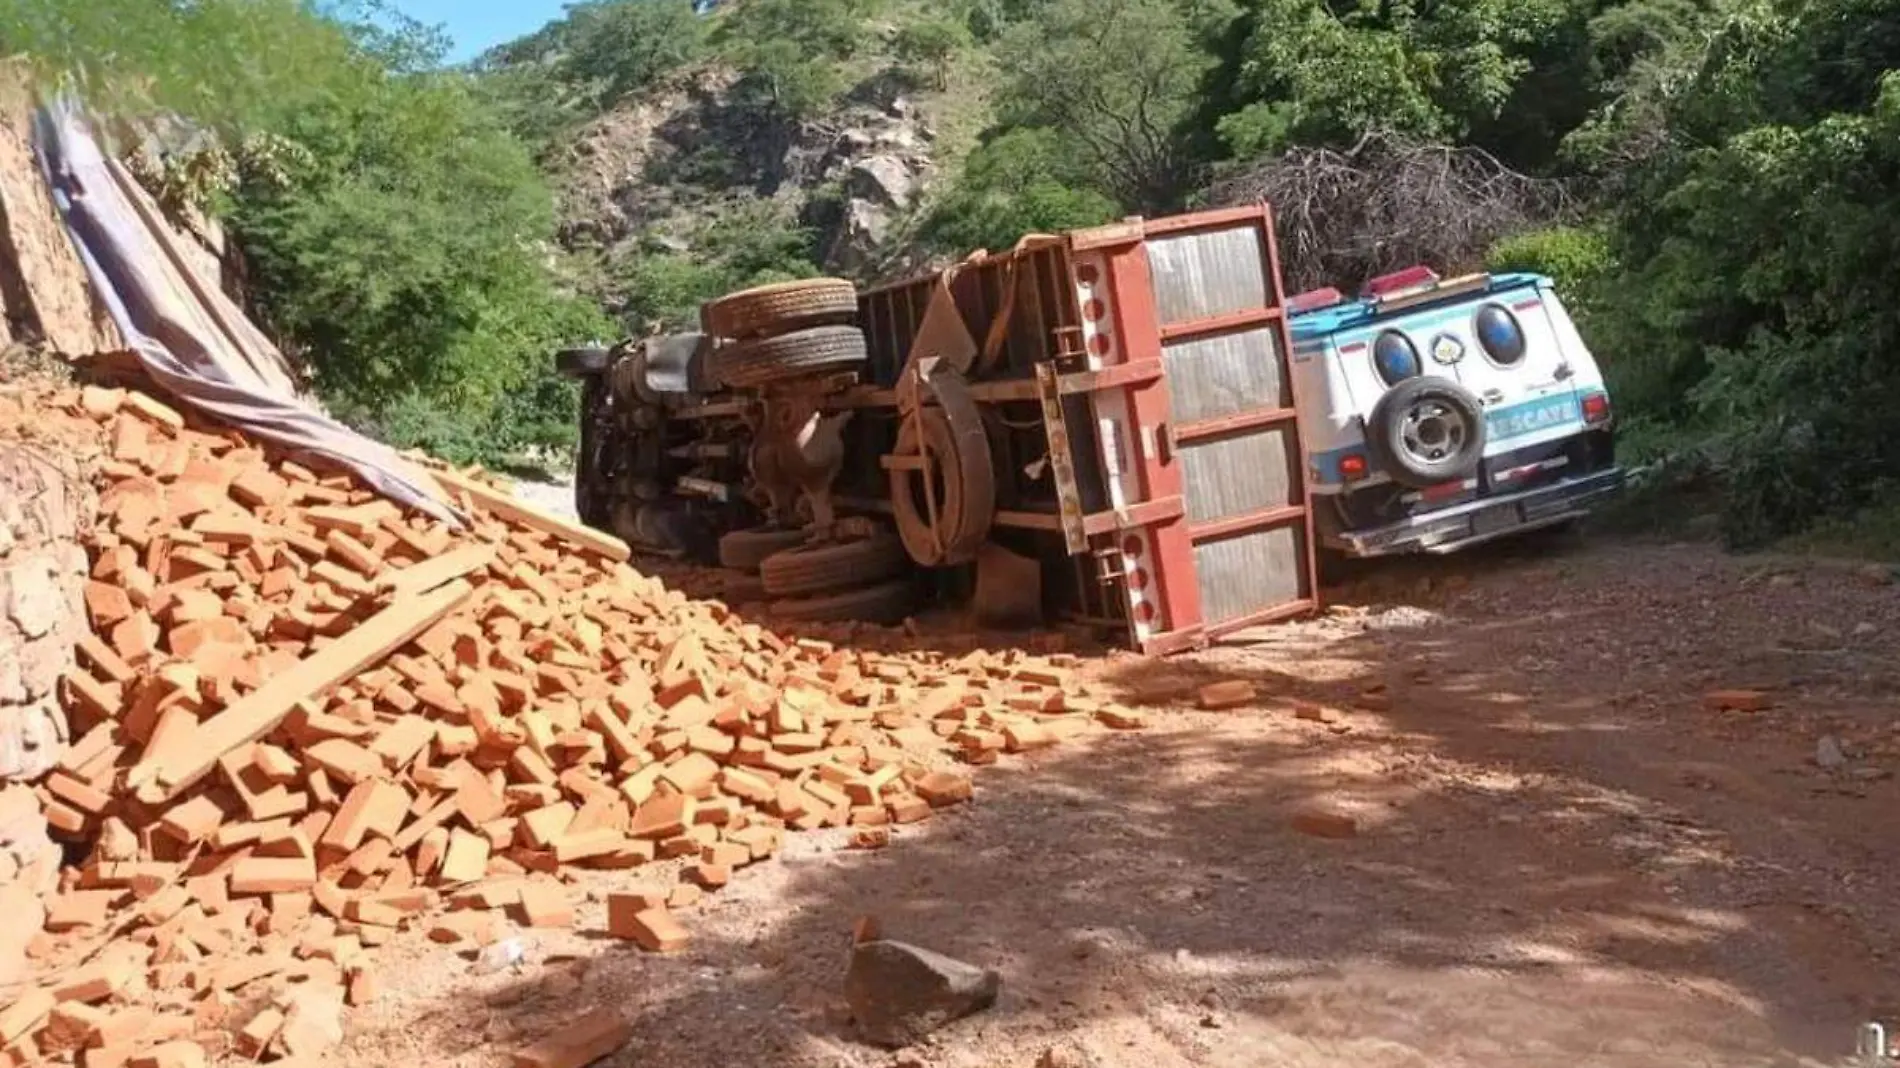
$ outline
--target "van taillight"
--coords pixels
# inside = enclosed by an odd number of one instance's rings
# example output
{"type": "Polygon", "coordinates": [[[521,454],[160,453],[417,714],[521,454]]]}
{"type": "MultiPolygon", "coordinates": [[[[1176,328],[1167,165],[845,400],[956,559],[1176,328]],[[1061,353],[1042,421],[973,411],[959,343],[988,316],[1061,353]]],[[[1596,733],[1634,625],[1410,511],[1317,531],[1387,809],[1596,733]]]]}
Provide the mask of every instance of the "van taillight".
{"type": "Polygon", "coordinates": [[[1612,414],[1611,403],[1606,393],[1592,393],[1582,398],[1581,407],[1585,422],[1593,426],[1609,422],[1612,414]]]}
{"type": "Polygon", "coordinates": [[[1369,469],[1367,458],[1360,454],[1349,454],[1341,458],[1339,466],[1341,474],[1345,479],[1350,481],[1362,479],[1367,476],[1369,469]]]}

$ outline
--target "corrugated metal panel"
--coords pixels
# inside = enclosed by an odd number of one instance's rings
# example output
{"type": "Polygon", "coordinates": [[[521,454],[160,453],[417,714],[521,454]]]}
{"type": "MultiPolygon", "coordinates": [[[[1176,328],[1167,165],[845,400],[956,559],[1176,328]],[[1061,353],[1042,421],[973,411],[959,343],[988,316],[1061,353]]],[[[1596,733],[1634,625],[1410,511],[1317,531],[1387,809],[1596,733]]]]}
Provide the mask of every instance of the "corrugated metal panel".
{"type": "Polygon", "coordinates": [[[1302,526],[1288,525],[1195,545],[1194,554],[1204,617],[1209,624],[1217,624],[1297,601],[1304,596],[1302,576],[1305,557],[1302,526]]]}
{"type": "Polygon", "coordinates": [[[1212,232],[1149,239],[1146,244],[1158,314],[1163,325],[1221,317],[1266,307],[1272,298],[1265,274],[1260,228],[1250,224],[1212,232]]]}
{"type": "Polygon", "coordinates": [[[1249,410],[1285,408],[1292,405],[1282,369],[1286,365],[1279,350],[1279,330],[1269,325],[1232,334],[1205,337],[1164,346],[1163,358],[1168,378],[1173,418],[1179,423],[1193,422],[1249,410]]]}
{"type": "Polygon", "coordinates": [[[1202,522],[1246,514],[1297,503],[1292,496],[1295,478],[1288,456],[1289,435],[1283,430],[1257,430],[1183,446],[1180,451],[1187,511],[1191,521],[1202,522]]]}

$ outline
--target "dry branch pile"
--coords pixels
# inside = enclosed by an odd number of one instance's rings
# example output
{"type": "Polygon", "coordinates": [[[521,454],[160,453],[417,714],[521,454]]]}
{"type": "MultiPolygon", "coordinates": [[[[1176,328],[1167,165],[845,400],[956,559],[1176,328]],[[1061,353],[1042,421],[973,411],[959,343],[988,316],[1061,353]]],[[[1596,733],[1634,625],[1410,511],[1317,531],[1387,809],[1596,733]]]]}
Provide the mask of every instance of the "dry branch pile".
{"type": "Polygon", "coordinates": [[[1569,219],[1576,207],[1562,183],[1517,174],[1481,149],[1416,142],[1393,134],[1371,134],[1349,150],[1301,146],[1221,180],[1207,195],[1213,205],[1267,202],[1273,206],[1285,279],[1293,291],[1332,285],[1351,291],[1372,277],[1422,263],[1452,274],[1479,267],[1488,249],[1503,236],[1569,219]]]}
{"type": "Polygon", "coordinates": [[[670,590],[630,568],[620,543],[531,510],[465,477],[445,478],[476,527],[465,533],[399,510],[351,481],[268,455],[235,433],[194,423],[142,394],[89,388],[46,399],[35,418],[91,429],[100,494],[84,600],[92,627],[63,686],[74,741],[36,793],[58,836],[90,848],[49,903],[39,982],[0,1001],[0,1065],[76,1057],[84,1064],[192,1065],[233,1052],[246,1058],[313,1057],[340,1039],[343,1004],[373,997],[372,948],[414,928],[441,942],[479,947],[503,936],[507,923],[572,924],[574,869],[664,868],[682,881],[662,898],[624,897],[613,908],[612,932],[654,949],[675,949],[686,935],[669,912],[777,850],[787,830],[846,826],[863,847],[972,794],[952,763],[1050,744],[1091,724],[1139,726],[1139,715],[1080,698],[1058,662],[1011,653],[947,659],[880,655],[787,638],[670,590]]]}

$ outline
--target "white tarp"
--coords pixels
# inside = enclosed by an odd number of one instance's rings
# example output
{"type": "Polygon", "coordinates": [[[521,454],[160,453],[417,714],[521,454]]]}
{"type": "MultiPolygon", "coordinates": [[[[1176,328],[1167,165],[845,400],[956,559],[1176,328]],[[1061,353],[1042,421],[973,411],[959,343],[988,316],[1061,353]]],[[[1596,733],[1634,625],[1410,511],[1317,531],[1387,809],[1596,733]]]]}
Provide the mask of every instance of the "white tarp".
{"type": "Polygon", "coordinates": [[[35,123],[36,147],[54,198],[95,290],[129,345],[153,380],[178,401],[259,438],[324,456],[350,469],[389,498],[458,525],[463,523],[434,479],[391,449],[314,410],[298,399],[281,354],[222,290],[202,277],[179,252],[178,236],[124,166],[106,157],[75,106],[63,102],[41,110],[35,123]]]}

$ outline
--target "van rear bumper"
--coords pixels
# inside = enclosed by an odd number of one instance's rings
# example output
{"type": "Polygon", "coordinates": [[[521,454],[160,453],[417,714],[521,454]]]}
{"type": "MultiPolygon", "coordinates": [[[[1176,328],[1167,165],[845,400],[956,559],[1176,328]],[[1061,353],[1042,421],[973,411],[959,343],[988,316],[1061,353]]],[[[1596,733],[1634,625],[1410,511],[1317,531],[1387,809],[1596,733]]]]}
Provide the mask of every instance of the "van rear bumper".
{"type": "Polygon", "coordinates": [[[1567,479],[1519,493],[1484,498],[1375,528],[1327,532],[1328,546],[1358,558],[1420,552],[1443,555],[1502,537],[1555,525],[1581,517],[1620,490],[1626,477],[1619,467],[1567,479]]]}

